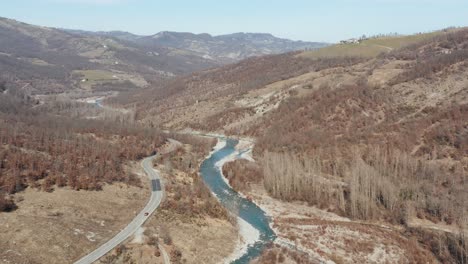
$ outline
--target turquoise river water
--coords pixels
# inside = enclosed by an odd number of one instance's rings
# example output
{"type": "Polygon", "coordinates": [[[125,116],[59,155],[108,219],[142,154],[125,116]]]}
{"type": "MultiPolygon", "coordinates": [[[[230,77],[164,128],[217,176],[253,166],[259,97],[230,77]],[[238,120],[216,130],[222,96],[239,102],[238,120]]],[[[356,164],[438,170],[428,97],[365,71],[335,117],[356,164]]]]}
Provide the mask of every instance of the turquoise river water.
{"type": "Polygon", "coordinates": [[[231,263],[238,264],[248,263],[248,262],[261,254],[267,244],[274,241],[276,237],[275,234],[269,225],[269,220],[264,211],[251,201],[242,197],[225,182],[222,177],[221,171],[217,168],[216,163],[226,157],[232,154],[236,151],[234,147],[238,144],[238,140],[232,139],[227,139],[226,146],[216,151],[207,159],[203,162],[200,168],[200,172],[203,178],[205,183],[217,197],[225,208],[237,215],[258,230],[260,235],[259,240],[254,244],[249,246],[246,253],[231,263]]]}

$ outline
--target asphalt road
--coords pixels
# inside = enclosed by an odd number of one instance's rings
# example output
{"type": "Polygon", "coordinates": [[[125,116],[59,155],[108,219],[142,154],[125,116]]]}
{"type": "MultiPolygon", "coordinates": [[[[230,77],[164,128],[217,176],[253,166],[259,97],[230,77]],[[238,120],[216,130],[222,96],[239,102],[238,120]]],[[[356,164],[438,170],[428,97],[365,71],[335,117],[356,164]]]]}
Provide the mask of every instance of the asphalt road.
{"type": "Polygon", "coordinates": [[[136,232],[144,223],[153,212],[157,209],[160,204],[163,197],[163,191],[159,174],[154,170],[152,165],[152,161],[155,156],[150,157],[146,158],[141,162],[141,165],[148,176],[151,182],[151,196],[149,201],[142,211],[119,233],[114,237],[98,248],[94,251],[85,256],[76,262],[74,264],[90,264],[96,261],[114,248],[116,247],[136,232]],[[144,213],[148,213],[147,217],[144,213]]]}

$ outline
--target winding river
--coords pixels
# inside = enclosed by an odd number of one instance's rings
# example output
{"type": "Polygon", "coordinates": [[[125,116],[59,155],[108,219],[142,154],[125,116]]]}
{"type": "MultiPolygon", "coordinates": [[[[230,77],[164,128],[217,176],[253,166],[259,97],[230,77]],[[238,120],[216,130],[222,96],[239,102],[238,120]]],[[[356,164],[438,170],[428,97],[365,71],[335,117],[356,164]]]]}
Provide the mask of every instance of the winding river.
{"type": "MultiPolygon", "coordinates": [[[[239,195],[236,191],[231,188],[223,178],[223,176],[217,163],[236,152],[236,158],[239,158],[245,151],[241,152],[235,149],[239,141],[234,139],[227,139],[218,137],[218,140],[227,142],[224,147],[216,151],[200,165],[200,173],[205,183],[220,201],[222,205],[232,213],[238,216],[258,231],[259,235],[257,241],[253,244],[248,245],[246,252],[230,263],[235,264],[241,264],[248,263],[255,258],[259,256],[267,245],[275,240],[276,236],[269,224],[269,220],[264,211],[251,201],[239,195]]],[[[101,97],[94,102],[97,107],[103,108],[101,97]]]]}
{"type": "Polygon", "coordinates": [[[219,168],[216,164],[223,159],[235,153],[237,158],[240,158],[241,153],[238,153],[235,147],[240,141],[233,139],[218,139],[221,140],[226,140],[226,145],[222,148],[216,151],[200,165],[200,172],[206,184],[217,197],[224,207],[248,223],[259,232],[259,238],[255,244],[249,245],[245,254],[230,263],[236,264],[247,263],[251,260],[260,255],[267,244],[274,241],[276,237],[269,225],[269,220],[264,211],[251,201],[242,197],[226,183],[219,168]]]}

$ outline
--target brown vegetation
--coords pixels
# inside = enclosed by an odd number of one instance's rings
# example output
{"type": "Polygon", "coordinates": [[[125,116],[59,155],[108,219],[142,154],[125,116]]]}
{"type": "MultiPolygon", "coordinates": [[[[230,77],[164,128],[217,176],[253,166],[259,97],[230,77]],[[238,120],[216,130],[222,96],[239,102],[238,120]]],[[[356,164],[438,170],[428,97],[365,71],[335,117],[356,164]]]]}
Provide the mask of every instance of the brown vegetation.
{"type": "MultiPolygon", "coordinates": [[[[231,83],[213,82],[214,77],[204,78],[212,74],[242,74],[239,79],[250,76],[249,72],[238,71],[241,64],[225,68],[221,73],[214,70],[199,76],[187,86],[180,80],[180,90],[173,90],[174,94],[169,97],[168,105],[174,102],[170,99],[181,95],[181,111],[197,111],[197,107],[189,108],[191,104],[197,105],[196,100],[220,100],[224,107],[215,108],[211,114],[201,113],[205,118],[191,120],[186,123],[197,129],[208,130],[219,130],[248,116],[254,120],[241,130],[231,129],[258,138],[254,151],[264,168],[263,173],[246,170],[261,178],[263,174],[265,187],[272,196],[289,201],[300,200],[357,219],[384,221],[405,226],[410,219],[418,218],[466,229],[467,200],[468,150],[468,95],[466,87],[467,30],[459,30],[380,56],[374,60],[342,69],[337,68],[320,71],[310,82],[301,85],[291,81],[291,86],[299,87],[290,92],[288,97],[268,96],[272,90],[265,89],[265,94],[254,94],[259,98],[263,96],[279,107],[263,114],[252,115],[253,108],[247,103],[245,108],[235,104],[250,94],[245,91],[262,87],[267,82],[252,86],[244,91],[231,83]],[[333,79],[346,75],[351,76],[346,83],[333,84],[333,79]],[[317,85],[310,84],[318,78],[324,79],[317,85]],[[370,82],[373,77],[379,82],[370,82]]],[[[245,189],[252,177],[244,177],[244,169],[236,162],[223,169],[237,189],[245,189]]],[[[437,255],[441,261],[458,262],[466,255],[466,248],[452,246],[447,238],[441,242],[450,254],[437,255]]],[[[280,72],[282,69],[270,69],[264,61],[258,60],[258,68],[264,67],[265,72],[280,72]]],[[[176,115],[177,108],[168,107],[171,116],[176,115]]],[[[460,244],[466,245],[465,238],[461,235],[460,244]]],[[[315,66],[310,65],[309,72],[315,66]]],[[[229,76],[222,77],[229,81],[229,76]]]]}
{"type": "Polygon", "coordinates": [[[7,197],[3,196],[5,195],[0,194],[0,212],[8,212],[13,210],[16,209],[16,206],[14,202],[11,198],[7,197]]]}
{"type": "Polygon", "coordinates": [[[0,73],[12,88],[21,88],[21,82],[30,82],[30,91],[35,94],[54,94],[89,88],[99,91],[107,90],[118,91],[126,91],[145,86],[149,83],[157,83],[179,74],[183,74],[215,66],[221,65],[222,61],[207,60],[187,50],[179,50],[169,46],[143,46],[128,40],[121,40],[105,33],[102,35],[89,32],[73,31],[35,26],[4,18],[0,18],[0,44],[2,51],[0,58],[0,73]],[[97,71],[104,71],[125,74],[125,78],[106,78],[95,81],[80,82],[83,78],[79,75],[73,74],[76,70],[97,71]]]}
{"type": "Polygon", "coordinates": [[[120,123],[110,120],[73,119],[64,116],[52,116],[36,108],[35,111],[29,109],[30,105],[16,98],[5,95],[0,95],[0,101],[4,100],[8,104],[1,104],[0,123],[0,190],[5,193],[12,194],[23,190],[28,187],[35,187],[47,191],[52,191],[54,186],[61,187],[67,186],[76,190],[100,190],[103,183],[122,182],[135,185],[140,185],[139,178],[124,171],[123,166],[127,161],[140,159],[151,154],[163,141],[162,135],[150,129],[135,125],[128,127],[126,123],[120,123]]]}
{"type": "MultiPolygon", "coordinates": [[[[401,118],[409,109],[390,106],[384,92],[373,90],[365,86],[348,87],[343,91],[319,90],[308,97],[291,99],[280,107],[269,119],[265,119],[260,131],[266,131],[257,144],[256,152],[266,149],[286,153],[277,155],[266,152],[264,155],[266,164],[266,188],[277,196],[285,198],[306,200],[315,204],[314,199],[309,196],[315,193],[311,190],[304,190],[306,197],[296,190],[303,188],[315,188],[339,199],[335,206],[344,209],[341,195],[335,196],[336,188],[328,192],[326,188],[316,186],[324,183],[333,186],[328,179],[315,184],[314,175],[319,177],[322,172],[331,176],[332,179],[344,179],[350,189],[343,191],[353,202],[351,215],[369,219],[368,206],[358,205],[363,197],[354,195],[361,192],[371,200],[377,201],[391,211],[395,208],[395,201],[408,198],[403,192],[410,192],[411,199],[422,199],[426,205],[422,206],[426,212],[439,220],[453,218],[453,211],[459,211],[464,207],[460,201],[466,200],[464,189],[466,185],[466,140],[462,139],[466,133],[465,123],[468,118],[467,105],[451,106],[446,110],[430,109],[401,123],[401,118]],[[449,158],[458,162],[449,167],[427,160],[449,158]],[[453,210],[446,207],[445,213],[430,208],[436,199],[436,203],[460,208],[453,210]],[[383,190],[363,189],[354,183],[373,188],[380,185],[383,190]],[[406,191],[391,188],[396,185],[413,189],[406,191]],[[416,158],[408,154],[415,149],[416,158]],[[382,122],[382,113],[387,118],[382,122]],[[306,175],[312,175],[310,180],[306,175]]],[[[317,200],[327,200],[323,193],[316,193],[317,200]]],[[[457,220],[462,216],[458,213],[457,220]]]]}
{"type": "Polygon", "coordinates": [[[334,181],[321,176],[321,167],[320,158],[310,159],[301,159],[296,156],[289,154],[283,154],[266,152],[263,157],[262,162],[262,166],[264,170],[264,185],[266,190],[274,197],[290,201],[293,200],[301,200],[306,201],[313,205],[329,206],[332,204],[338,209],[344,211],[345,207],[344,201],[343,184],[339,181],[334,181]]]}
{"type": "Polygon", "coordinates": [[[170,138],[175,138],[183,144],[172,142],[178,148],[172,148],[169,152],[162,150],[155,160],[155,165],[162,173],[165,192],[165,198],[158,212],[145,226],[151,231],[158,227],[156,232],[164,244],[167,252],[171,255],[171,263],[218,263],[233,251],[235,243],[236,233],[235,220],[213,195],[203,182],[202,177],[198,175],[199,165],[215,145],[216,139],[179,134],[172,134],[170,138]]]}
{"type": "MultiPolygon", "coordinates": [[[[416,218],[466,228],[468,157],[468,95],[466,85],[467,35],[467,30],[458,30],[387,53],[371,60],[344,58],[312,60],[300,57],[293,53],[250,59],[236,64],[194,74],[163,83],[156,89],[149,89],[133,95],[124,94],[110,101],[137,108],[136,119],[147,121],[153,126],[182,127],[190,126],[200,130],[229,130],[256,137],[257,141],[254,153],[264,169],[260,171],[248,163],[234,162],[223,169],[235,188],[247,190],[250,182],[257,183],[263,178],[263,185],[272,196],[287,201],[303,201],[357,220],[389,222],[407,228],[409,220],[416,218]],[[250,122],[239,122],[248,117],[250,122]]],[[[207,203],[195,201],[181,193],[204,197],[205,190],[196,186],[201,183],[194,174],[183,178],[174,173],[168,184],[170,194],[164,208],[174,210],[179,214],[198,215],[207,203]]],[[[465,238],[461,234],[458,240],[445,239],[434,254],[443,262],[458,262],[466,256],[465,238]]],[[[197,157],[190,157],[190,152],[180,148],[176,156],[168,156],[161,160],[167,172],[192,171],[197,157]]],[[[421,261],[431,259],[415,250],[408,260],[421,261]]],[[[359,250],[369,250],[365,245],[356,245],[359,250]]],[[[408,236],[417,236],[409,231],[408,236]]]]}
{"type": "MultiPolygon", "coordinates": [[[[263,254],[252,262],[254,264],[271,264],[292,263],[311,264],[320,263],[319,261],[310,259],[310,258],[307,254],[303,253],[273,244],[268,246],[262,253],[263,254]]],[[[339,262],[334,261],[338,264],[339,262]]]]}
{"type": "MultiPolygon", "coordinates": [[[[18,207],[16,210],[6,213],[0,212],[0,259],[13,263],[48,263],[53,264],[72,263],[87,253],[91,252],[114,236],[134,218],[139,208],[143,208],[150,197],[146,187],[142,188],[119,183],[109,185],[103,185],[103,190],[98,192],[84,191],[76,191],[65,188],[58,188],[52,193],[43,192],[36,189],[30,188],[14,195],[14,199],[18,207]]],[[[146,177],[138,163],[134,161],[134,172],[146,177]]]]}
{"type": "Polygon", "coordinates": [[[198,173],[199,164],[211,149],[214,145],[215,141],[211,139],[187,135],[180,135],[174,134],[173,136],[182,142],[191,145],[186,147],[180,146],[175,151],[159,156],[155,161],[156,164],[164,165],[164,170],[169,176],[165,184],[166,197],[161,206],[162,209],[168,211],[172,215],[178,215],[177,219],[190,222],[195,221],[196,218],[207,216],[227,220],[231,218],[225,208],[213,197],[210,191],[206,186],[198,173]]]}
{"type": "MultiPolygon", "coordinates": [[[[319,59],[313,60],[297,57],[295,53],[282,54],[248,59],[239,63],[197,73],[166,82],[155,88],[131,94],[123,94],[109,100],[110,103],[129,106],[136,103],[138,115],[142,118],[157,122],[168,122],[174,117],[175,111],[182,110],[187,106],[210,101],[217,98],[228,97],[233,97],[278,81],[284,80],[298,76],[308,72],[321,70],[336,67],[344,67],[364,61],[359,58],[325,59],[319,59]]],[[[205,130],[211,130],[220,124],[215,117],[208,119],[201,119],[191,120],[191,125],[195,128],[201,128],[205,130]]],[[[246,112],[251,112],[253,109],[246,109],[230,106],[219,114],[221,115],[230,114],[223,119],[235,118],[246,112]]]]}
{"type": "Polygon", "coordinates": [[[235,190],[243,192],[250,190],[250,184],[260,183],[263,179],[263,172],[259,165],[255,163],[245,160],[237,160],[224,164],[223,169],[223,174],[228,180],[230,184],[235,190]]]}
{"type": "Polygon", "coordinates": [[[424,245],[436,256],[441,263],[468,263],[468,248],[466,235],[462,234],[455,234],[444,232],[440,232],[419,228],[410,228],[405,231],[405,235],[409,237],[415,237],[418,241],[420,243],[424,245]]]}

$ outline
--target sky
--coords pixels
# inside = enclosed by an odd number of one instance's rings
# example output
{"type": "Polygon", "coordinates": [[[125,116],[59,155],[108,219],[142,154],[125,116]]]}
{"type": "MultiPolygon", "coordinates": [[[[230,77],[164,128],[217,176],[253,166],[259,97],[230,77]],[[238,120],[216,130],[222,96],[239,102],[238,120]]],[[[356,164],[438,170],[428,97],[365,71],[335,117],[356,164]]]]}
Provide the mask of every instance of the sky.
{"type": "Polygon", "coordinates": [[[31,24],[61,28],[101,31],[120,30],[142,35],[151,35],[161,31],[172,31],[202,33],[217,35],[238,32],[255,32],[270,33],[276,36],[297,40],[335,42],[344,39],[366,35],[373,35],[381,33],[393,33],[408,34],[431,31],[452,26],[468,26],[468,0],[299,0],[163,0],[0,0],[0,16],[14,19],[31,24]]]}

